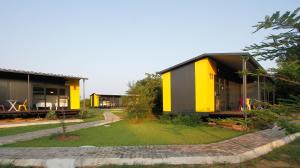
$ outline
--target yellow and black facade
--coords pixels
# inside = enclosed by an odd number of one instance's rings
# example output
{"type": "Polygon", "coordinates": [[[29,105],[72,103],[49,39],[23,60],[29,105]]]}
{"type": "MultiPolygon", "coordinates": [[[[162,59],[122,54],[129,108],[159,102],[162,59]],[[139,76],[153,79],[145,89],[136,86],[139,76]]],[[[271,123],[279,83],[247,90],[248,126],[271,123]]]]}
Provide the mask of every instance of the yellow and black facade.
{"type": "Polygon", "coordinates": [[[116,108],[123,107],[122,99],[123,95],[117,95],[99,94],[94,93],[90,95],[90,106],[94,108],[116,108]]]}
{"type": "Polygon", "coordinates": [[[98,95],[95,93],[94,93],[90,95],[90,106],[96,108],[100,107],[100,99],[99,101],[100,95],[98,95]]]}
{"type": "Polygon", "coordinates": [[[26,111],[36,111],[59,110],[80,110],[80,80],[87,80],[87,78],[80,77],[46,73],[28,71],[5,69],[0,69],[0,105],[4,106],[4,110],[9,110],[11,106],[8,102],[8,100],[12,100],[16,101],[16,104],[21,104],[26,101],[27,106],[26,111]]]}
{"type": "MultiPolygon", "coordinates": [[[[247,58],[247,71],[254,71],[258,68],[262,68],[255,59],[252,58],[249,53],[208,53],[196,57],[166,69],[158,73],[162,75],[163,103],[163,112],[180,113],[210,113],[218,111],[232,111],[239,110],[240,106],[240,101],[243,94],[242,85],[243,87],[243,81],[238,72],[242,71],[242,67],[243,59],[247,58]]],[[[257,84],[254,77],[248,77],[247,84],[248,92],[247,97],[255,99],[257,98],[257,84]]]]}

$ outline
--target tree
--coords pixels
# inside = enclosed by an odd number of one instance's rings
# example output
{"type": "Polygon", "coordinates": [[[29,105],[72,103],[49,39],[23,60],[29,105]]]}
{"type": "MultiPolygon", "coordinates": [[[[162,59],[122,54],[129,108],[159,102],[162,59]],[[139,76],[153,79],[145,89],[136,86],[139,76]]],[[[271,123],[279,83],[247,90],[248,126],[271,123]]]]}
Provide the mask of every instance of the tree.
{"type": "Polygon", "coordinates": [[[300,33],[300,17],[298,14],[300,8],[298,8],[292,12],[288,11],[281,15],[279,11],[275,12],[272,16],[266,16],[264,20],[259,22],[254,26],[256,29],[254,33],[263,29],[272,29],[275,33],[267,36],[265,40],[258,44],[253,44],[249,46],[244,49],[246,51],[250,51],[252,55],[256,57],[260,60],[276,60],[278,68],[275,68],[268,70],[272,73],[268,74],[260,74],[260,76],[265,76],[274,78],[276,86],[276,91],[277,97],[283,98],[287,98],[291,95],[300,95],[300,33]]]}
{"type": "Polygon", "coordinates": [[[253,32],[255,33],[262,29],[271,29],[277,31],[277,34],[272,34],[267,36],[265,41],[264,41],[259,44],[253,44],[245,48],[246,51],[252,51],[253,55],[258,57],[261,60],[272,60],[277,59],[278,62],[282,62],[300,60],[300,45],[299,47],[300,41],[300,16],[297,14],[300,8],[298,8],[292,12],[288,11],[281,16],[279,10],[271,16],[266,16],[264,21],[260,21],[257,25],[253,26],[257,29],[253,32]]]}
{"type": "Polygon", "coordinates": [[[129,83],[129,90],[127,91],[128,97],[127,95],[127,100],[125,100],[126,104],[126,110],[128,113],[129,118],[133,118],[137,119],[161,114],[162,112],[162,96],[161,79],[160,75],[156,74],[146,74],[146,78],[139,80],[136,82],[129,83]]]}

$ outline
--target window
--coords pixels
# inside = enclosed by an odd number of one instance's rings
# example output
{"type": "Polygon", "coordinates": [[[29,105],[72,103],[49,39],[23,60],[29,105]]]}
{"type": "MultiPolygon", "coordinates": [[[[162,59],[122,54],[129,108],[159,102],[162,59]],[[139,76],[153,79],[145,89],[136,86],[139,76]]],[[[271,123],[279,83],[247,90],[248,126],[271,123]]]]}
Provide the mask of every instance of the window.
{"type": "Polygon", "coordinates": [[[46,88],[46,94],[49,95],[57,95],[57,89],[55,88],[46,88]]]}
{"type": "Polygon", "coordinates": [[[59,90],[59,95],[63,96],[66,95],[66,90],[62,88],[60,89],[59,90]]]}
{"type": "Polygon", "coordinates": [[[33,87],[33,95],[44,95],[44,90],[45,92],[44,88],[40,87],[33,87]]]}

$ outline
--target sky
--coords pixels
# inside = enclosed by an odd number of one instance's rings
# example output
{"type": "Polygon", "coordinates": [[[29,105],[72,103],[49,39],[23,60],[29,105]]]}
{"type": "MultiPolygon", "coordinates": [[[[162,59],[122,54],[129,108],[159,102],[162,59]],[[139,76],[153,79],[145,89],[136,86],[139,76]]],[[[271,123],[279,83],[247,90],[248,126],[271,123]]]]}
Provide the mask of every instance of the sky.
{"type": "MultiPolygon", "coordinates": [[[[245,46],[262,41],[271,31],[263,31],[253,34],[254,29],[252,26],[263,19],[266,15],[270,15],[276,11],[282,11],[293,10],[300,6],[299,0],[163,0],[83,0],[42,0],[0,0],[0,67],[4,68],[80,76],[90,78],[86,83],[86,94],[96,93],[105,94],[124,94],[128,88],[128,83],[143,78],[145,73],[154,73],[201,54],[211,52],[241,52],[245,46]]],[[[276,66],[274,62],[260,62],[264,68],[268,68],[276,66]]]]}

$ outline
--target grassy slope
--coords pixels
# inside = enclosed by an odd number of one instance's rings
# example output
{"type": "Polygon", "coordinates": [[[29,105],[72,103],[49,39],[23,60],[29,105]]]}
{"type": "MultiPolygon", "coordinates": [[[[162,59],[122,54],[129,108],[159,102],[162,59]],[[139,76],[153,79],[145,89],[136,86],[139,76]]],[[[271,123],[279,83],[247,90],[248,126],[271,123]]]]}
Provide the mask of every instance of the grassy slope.
{"type": "Polygon", "coordinates": [[[46,137],[24,142],[17,143],[8,145],[7,146],[25,147],[29,147],[66,146],[82,146],[86,145],[101,146],[144,145],[153,144],[201,144],[210,143],[230,138],[241,135],[242,133],[226,129],[218,128],[214,128],[205,126],[191,127],[180,125],[174,125],[162,124],[156,121],[145,121],[139,124],[132,124],[127,121],[121,121],[113,124],[109,127],[102,126],[98,127],[84,129],[71,133],[80,136],[80,140],[64,142],[58,141],[51,137],[46,137]]]}

